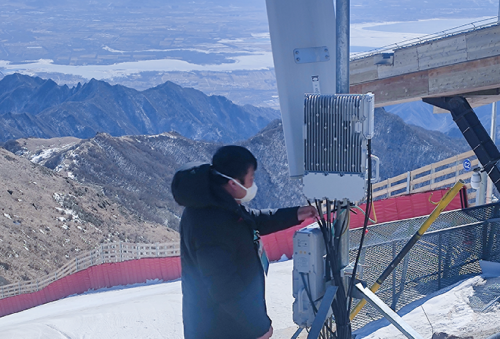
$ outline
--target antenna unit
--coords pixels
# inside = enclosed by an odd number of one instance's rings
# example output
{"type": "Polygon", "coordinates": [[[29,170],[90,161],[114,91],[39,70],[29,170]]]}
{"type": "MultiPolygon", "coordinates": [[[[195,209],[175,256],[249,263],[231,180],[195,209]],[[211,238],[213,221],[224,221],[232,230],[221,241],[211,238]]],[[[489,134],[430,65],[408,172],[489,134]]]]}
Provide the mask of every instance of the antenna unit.
{"type": "MultiPolygon", "coordinates": [[[[370,93],[365,95],[357,94],[339,94],[329,95],[307,94],[304,101],[304,167],[305,171],[303,179],[304,193],[308,199],[319,199],[359,201],[365,196],[366,190],[367,160],[367,140],[372,138],[374,131],[374,95],[370,93]]],[[[377,160],[375,179],[378,179],[379,162],[377,160]]]]}
{"type": "Polygon", "coordinates": [[[336,93],[336,18],[332,0],[266,0],[269,27],[283,127],[287,153],[290,177],[302,178],[304,171],[304,155],[302,135],[303,113],[303,99],[305,93],[336,93]]]}

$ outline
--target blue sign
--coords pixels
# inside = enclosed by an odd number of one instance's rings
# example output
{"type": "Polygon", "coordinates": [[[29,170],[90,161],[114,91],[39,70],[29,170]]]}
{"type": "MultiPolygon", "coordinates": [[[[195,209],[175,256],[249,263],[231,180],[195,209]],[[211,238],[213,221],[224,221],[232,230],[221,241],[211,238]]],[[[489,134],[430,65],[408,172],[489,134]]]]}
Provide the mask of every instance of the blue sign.
{"type": "Polygon", "coordinates": [[[469,171],[471,170],[472,164],[471,166],[471,161],[469,159],[465,159],[463,162],[463,166],[464,170],[468,172],[469,171]]]}

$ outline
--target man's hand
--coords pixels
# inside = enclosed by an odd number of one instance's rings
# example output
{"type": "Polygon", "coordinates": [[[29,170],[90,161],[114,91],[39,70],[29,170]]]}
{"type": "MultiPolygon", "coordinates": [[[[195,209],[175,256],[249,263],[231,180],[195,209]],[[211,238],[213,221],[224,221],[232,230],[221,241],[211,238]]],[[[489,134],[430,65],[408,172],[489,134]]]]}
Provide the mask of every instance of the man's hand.
{"type": "Polygon", "coordinates": [[[303,207],[299,207],[297,214],[298,219],[299,221],[303,221],[309,218],[311,218],[318,217],[318,213],[315,207],[311,206],[301,206],[303,207]]]}
{"type": "Polygon", "coordinates": [[[268,332],[262,336],[256,339],[268,339],[272,336],[273,332],[273,328],[271,325],[270,328],[268,332]]]}

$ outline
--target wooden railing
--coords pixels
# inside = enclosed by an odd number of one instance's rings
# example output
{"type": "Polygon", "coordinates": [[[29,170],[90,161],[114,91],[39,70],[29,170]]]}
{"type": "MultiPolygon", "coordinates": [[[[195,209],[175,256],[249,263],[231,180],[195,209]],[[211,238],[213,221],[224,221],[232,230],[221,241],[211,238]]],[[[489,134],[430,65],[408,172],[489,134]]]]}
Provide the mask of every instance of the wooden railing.
{"type": "Polygon", "coordinates": [[[0,286],[0,299],[22,294],[35,292],[40,290],[59,279],[96,265],[146,258],[171,257],[180,255],[180,243],[176,242],[160,244],[139,244],[121,243],[112,243],[102,244],[97,248],[89,252],[83,253],[67,263],[56,271],[43,278],[0,286]]]}
{"type": "MultiPolygon", "coordinates": [[[[450,187],[460,179],[470,181],[471,171],[465,171],[463,167],[463,161],[468,158],[471,162],[472,168],[478,166],[478,160],[472,150],[437,162],[380,182],[373,185],[373,198],[385,198],[443,188],[450,187]]],[[[468,194],[468,200],[474,200],[476,192],[473,191],[468,194]]],[[[470,191],[470,184],[467,184],[468,190],[470,191]]]]}

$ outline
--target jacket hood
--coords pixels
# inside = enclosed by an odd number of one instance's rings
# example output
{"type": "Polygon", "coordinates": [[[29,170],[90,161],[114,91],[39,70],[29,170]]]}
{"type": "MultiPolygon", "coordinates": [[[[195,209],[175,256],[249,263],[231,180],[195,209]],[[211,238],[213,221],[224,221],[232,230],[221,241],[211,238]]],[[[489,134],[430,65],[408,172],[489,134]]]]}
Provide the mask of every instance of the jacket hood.
{"type": "Polygon", "coordinates": [[[231,195],[225,191],[222,187],[213,184],[212,177],[215,175],[212,170],[210,164],[197,162],[193,163],[189,163],[181,167],[174,175],[171,186],[171,190],[175,201],[181,206],[202,208],[209,207],[217,207],[222,208],[235,209],[239,206],[231,195]]]}

